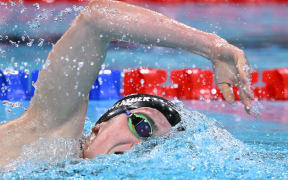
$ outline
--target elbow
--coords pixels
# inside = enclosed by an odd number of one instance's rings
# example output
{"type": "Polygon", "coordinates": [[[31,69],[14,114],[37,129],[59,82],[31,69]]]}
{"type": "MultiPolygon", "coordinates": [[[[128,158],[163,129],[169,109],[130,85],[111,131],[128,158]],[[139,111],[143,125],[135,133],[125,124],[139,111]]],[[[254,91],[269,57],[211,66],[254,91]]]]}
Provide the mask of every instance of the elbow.
{"type": "Polygon", "coordinates": [[[97,30],[97,28],[101,27],[100,23],[104,22],[103,21],[103,19],[101,19],[101,14],[97,8],[96,9],[95,4],[97,1],[92,0],[91,2],[90,0],[88,7],[81,11],[79,15],[78,15],[76,19],[75,19],[78,24],[81,24],[81,26],[87,27],[87,26],[92,29],[97,30]]]}
{"type": "Polygon", "coordinates": [[[106,11],[107,3],[105,3],[105,0],[91,0],[86,8],[82,11],[81,12],[79,16],[82,21],[83,21],[90,25],[94,28],[98,28],[105,27],[107,23],[109,18],[107,18],[108,14],[106,11]]]}

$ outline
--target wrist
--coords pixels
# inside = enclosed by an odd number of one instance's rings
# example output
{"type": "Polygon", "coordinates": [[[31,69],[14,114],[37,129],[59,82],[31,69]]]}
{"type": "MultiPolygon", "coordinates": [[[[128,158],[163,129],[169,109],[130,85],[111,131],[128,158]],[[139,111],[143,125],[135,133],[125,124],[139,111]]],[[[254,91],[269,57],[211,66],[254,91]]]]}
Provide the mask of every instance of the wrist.
{"type": "Polygon", "coordinates": [[[235,59],[237,55],[243,53],[243,51],[233,45],[232,45],[222,38],[221,38],[218,36],[217,35],[213,42],[212,40],[211,47],[211,53],[209,57],[209,58],[212,62],[218,60],[224,61],[228,60],[235,59]]]}

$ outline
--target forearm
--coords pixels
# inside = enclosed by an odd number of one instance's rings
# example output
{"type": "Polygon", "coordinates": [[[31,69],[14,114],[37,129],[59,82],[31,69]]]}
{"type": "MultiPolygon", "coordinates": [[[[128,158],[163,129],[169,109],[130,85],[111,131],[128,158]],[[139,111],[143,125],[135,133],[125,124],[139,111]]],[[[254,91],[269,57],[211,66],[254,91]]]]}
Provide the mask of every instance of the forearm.
{"type": "Polygon", "coordinates": [[[86,17],[81,14],[71,23],[71,25],[55,45],[49,54],[45,64],[39,74],[38,79],[35,85],[36,88],[34,96],[30,103],[27,113],[33,115],[33,117],[39,121],[37,130],[41,136],[50,136],[55,135],[65,137],[80,137],[85,119],[89,96],[89,92],[97,76],[106,55],[108,41],[100,38],[98,33],[85,21],[86,17]]]}
{"type": "Polygon", "coordinates": [[[90,1],[88,13],[92,22],[97,26],[97,30],[100,28],[103,34],[110,37],[112,39],[122,40],[130,42],[150,45],[154,45],[185,50],[198,54],[209,59],[211,58],[216,41],[220,41],[223,43],[228,43],[214,34],[204,32],[191,27],[156,12],[132,5],[127,4],[122,2],[106,0],[95,1],[90,1]]]}

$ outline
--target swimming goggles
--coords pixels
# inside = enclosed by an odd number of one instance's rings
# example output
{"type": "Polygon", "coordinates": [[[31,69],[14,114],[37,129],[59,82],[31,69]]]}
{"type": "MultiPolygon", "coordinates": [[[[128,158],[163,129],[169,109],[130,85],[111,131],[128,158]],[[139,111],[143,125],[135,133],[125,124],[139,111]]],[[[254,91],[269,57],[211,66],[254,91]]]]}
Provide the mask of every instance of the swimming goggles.
{"type": "Polygon", "coordinates": [[[149,137],[151,137],[153,132],[153,129],[150,121],[148,117],[145,115],[141,113],[132,113],[128,110],[126,110],[125,113],[128,117],[128,124],[129,128],[134,135],[138,138],[145,140],[149,137]]]}

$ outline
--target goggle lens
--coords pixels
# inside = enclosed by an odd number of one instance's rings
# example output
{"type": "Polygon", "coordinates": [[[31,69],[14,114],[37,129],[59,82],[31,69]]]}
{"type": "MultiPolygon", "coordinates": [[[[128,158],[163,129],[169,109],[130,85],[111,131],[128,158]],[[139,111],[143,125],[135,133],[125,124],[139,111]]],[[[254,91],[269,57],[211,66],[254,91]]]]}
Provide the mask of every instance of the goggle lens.
{"type": "Polygon", "coordinates": [[[129,114],[128,121],[129,127],[133,134],[137,137],[143,139],[147,139],[147,138],[152,136],[152,132],[153,132],[151,123],[150,122],[148,118],[144,115],[140,113],[134,113],[130,115],[129,114]]]}

